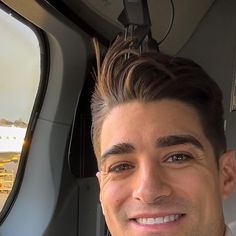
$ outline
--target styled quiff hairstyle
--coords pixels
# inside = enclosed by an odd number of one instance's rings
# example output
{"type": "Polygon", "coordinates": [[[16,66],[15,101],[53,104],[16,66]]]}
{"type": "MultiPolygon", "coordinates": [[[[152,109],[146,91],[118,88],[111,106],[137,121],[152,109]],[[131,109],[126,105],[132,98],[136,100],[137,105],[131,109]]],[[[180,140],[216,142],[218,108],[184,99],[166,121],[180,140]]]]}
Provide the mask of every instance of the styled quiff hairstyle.
{"type": "Polygon", "coordinates": [[[91,103],[92,119],[92,141],[98,162],[101,156],[100,149],[100,136],[103,123],[109,113],[115,106],[135,100],[145,102],[149,102],[158,101],[162,99],[169,99],[182,102],[190,106],[197,111],[201,122],[204,133],[212,145],[217,159],[226,149],[226,143],[224,131],[224,125],[222,99],[222,92],[218,86],[206,73],[199,65],[188,59],[168,56],[161,53],[156,50],[148,50],[148,46],[142,53],[140,50],[132,49],[132,45],[135,43],[135,39],[127,39],[117,38],[107,52],[101,64],[100,58],[100,51],[98,42],[94,40],[97,62],[97,80],[91,103]]]}

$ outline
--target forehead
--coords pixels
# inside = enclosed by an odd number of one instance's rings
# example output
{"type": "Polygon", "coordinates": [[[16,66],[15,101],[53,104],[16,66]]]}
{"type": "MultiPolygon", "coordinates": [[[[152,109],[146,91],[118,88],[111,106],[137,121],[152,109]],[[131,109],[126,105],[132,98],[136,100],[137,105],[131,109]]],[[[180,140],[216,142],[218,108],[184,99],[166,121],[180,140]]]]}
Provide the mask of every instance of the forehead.
{"type": "Polygon", "coordinates": [[[135,101],[119,105],[112,109],[104,121],[102,126],[101,135],[101,152],[111,145],[122,142],[129,142],[134,143],[139,140],[144,140],[149,142],[162,136],[175,135],[191,135],[204,142],[208,142],[204,134],[197,112],[189,106],[181,102],[173,100],[160,100],[162,101],[150,102],[141,102],[135,101]]]}

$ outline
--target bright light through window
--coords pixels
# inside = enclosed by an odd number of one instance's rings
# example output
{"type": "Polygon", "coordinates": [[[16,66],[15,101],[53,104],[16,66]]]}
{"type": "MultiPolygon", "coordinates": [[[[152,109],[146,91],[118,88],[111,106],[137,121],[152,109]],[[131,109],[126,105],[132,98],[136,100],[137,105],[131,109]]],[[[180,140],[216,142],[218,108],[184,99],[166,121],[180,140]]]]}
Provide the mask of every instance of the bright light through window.
{"type": "Polygon", "coordinates": [[[30,28],[14,17],[0,9],[0,92],[0,210],[2,209],[14,183],[15,178],[18,167],[20,157],[28,124],[31,114],[39,84],[40,78],[40,52],[39,41],[35,34],[30,28]]]}

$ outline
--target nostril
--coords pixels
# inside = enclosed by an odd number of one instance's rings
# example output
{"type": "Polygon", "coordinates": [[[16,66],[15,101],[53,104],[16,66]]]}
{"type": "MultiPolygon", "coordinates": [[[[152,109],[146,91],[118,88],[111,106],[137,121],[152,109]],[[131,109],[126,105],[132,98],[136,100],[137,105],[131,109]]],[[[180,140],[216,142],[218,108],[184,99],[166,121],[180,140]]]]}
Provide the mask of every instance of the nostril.
{"type": "Polygon", "coordinates": [[[159,200],[170,196],[172,191],[170,187],[166,185],[154,186],[148,186],[143,183],[138,188],[133,191],[133,195],[132,195],[134,199],[141,201],[147,204],[151,204],[154,203],[159,200]]]}
{"type": "Polygon", "coordinates": [[[142,159],[146,162],[142,162],[140,165],[134,180],[132,184],[133,190],[133,194],[132,194],[134,199],[147,203],[154,203],[158,199],[166,197],[171,195],[172,191],[171,183],[170,179],[166,175],[165,170],[155,162],[154,164],[152,160],[152,158],[148,157],[149,158],[144,158],[142,159]]]}
{"type": "Polygon", "coordinates": [[[172,189],[170,184],[163,181],[155,176],[153,176],[149,175],[147,179],[147,175],[145,178],[139,178],[134,186],[133,193],[132,195],[134,199],[141,201],[148,204],[154,203],[160,199],[165,198],[170,196],[172,192],[172,189]]]}

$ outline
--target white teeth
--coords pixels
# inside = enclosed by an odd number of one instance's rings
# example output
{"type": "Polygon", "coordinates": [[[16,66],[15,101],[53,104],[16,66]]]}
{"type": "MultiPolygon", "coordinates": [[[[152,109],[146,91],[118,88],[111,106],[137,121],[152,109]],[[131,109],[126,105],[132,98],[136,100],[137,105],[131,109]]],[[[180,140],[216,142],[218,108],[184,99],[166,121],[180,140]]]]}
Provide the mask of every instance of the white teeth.
{"type": "Polygon", "coordinates": [[[175,219],[175,215],[171,215],[170,217],[169,215],[169,221],[174,221],[175,219]]]}
{"type": "Polygon", "coordinates": [[[165,216],[164,219],[164,223],[166,223],[170,222],[170,217],[169,216],[165,216]]]}
{"type": "Polygon", "coordinates": [[[177,215],[171,215],[162,217],[154,218],[138,218],[136,219],[137,223],[145,225],[162,224],[172,222],[177,220],[182,216],[179,214],[175,214],[177,215]]]}

